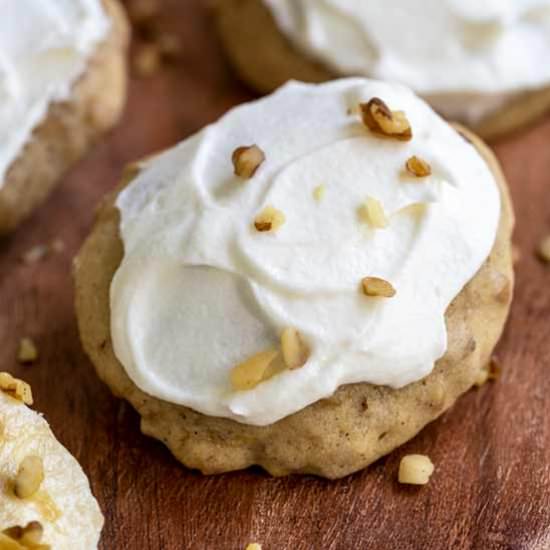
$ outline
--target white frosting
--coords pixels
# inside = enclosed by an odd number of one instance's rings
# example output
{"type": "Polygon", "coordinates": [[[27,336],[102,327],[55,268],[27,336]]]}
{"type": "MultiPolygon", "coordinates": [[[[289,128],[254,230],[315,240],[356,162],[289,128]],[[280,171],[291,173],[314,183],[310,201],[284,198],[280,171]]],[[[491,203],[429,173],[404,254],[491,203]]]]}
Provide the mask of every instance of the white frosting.
{"type": "Polygon", "coordinates": [[[8,169],[30,138],[33,131],[46,116],[50,103],[70,99],[72,86],[85,70],[88,59],[100,41],[106,36],[110,23],[100,0],[9,0],[2,2],[2,16],[0,20],[0,187],[8,169]]]}
{"type": "Polygon", "coordinates": [[[347,79],[316,86],[292,82],[267,98],[235,108],[218,121],[152,161],[118,197],[125,254],[110,288],[113,349],[130,377],[145,393],[210,414],[254,425],[268,425],[332,393],[343,384],[363,382],[400,387],[426,376],[446,350],[445,309],[486,259],[494,243],[500,212],[499,192],[493,176],[478,152],[407,88],[361,79],[347,79]],[[281,329],[287,326],[298,328],[311,348],[311,356],[303,368],[282,373],[245,392],[232,392],[229,375],[234,365],[277,343],[281,329]],[[405,110],[414,131],[413,141],[403,142],[375,137],[347,109],[376,95],[395,109],[405,110]],[[232,174],[231,155],[236,147],[254,143],[261,147],[267,158],[251,180],[243,181],[232,174]],[[381,201],[390,220],[389,228],[373,231],[356,213],[369,196],[381,201]],[[363,296],[358,288],[364,276],[384,277],[396,287],[396,297],[386,300],[363,296]],[[276,233],[259,233],[251,222],[266,205],[272,205],[286,215],[286,222],[276,233]],[[415,181],[403,175],[404,164],[413,153],[430,162],[433,176],[415,181]],[[314,189],[324,184],[326,191],[321,201],[313,199],[314,189]]]}
{"type": "Polygon", "coordinates": [[[17,525],[24,526],[33,521],[40,522],[44,530],[42,542],[54,550],[92,550],[97,548],[104,519],[98,505],[91,492],[88,480],[75,458],[56,440],[45,419],[39,414],[0,391],[0,422],[3,428],[0,440],[0,531],[17,525]],[[37,494],[29,498],[19,499],[12,496],[11,484],[23,459],[28,456],[39,456],[42,460],[44,471],[44,479],[37,494]]]}
{"type": "Polygon", "coordinates": [[[517,93],[550,85],[550,0],[396,0],[372,1],[342,0],[263,0],[272,11],[279,26],[298,48],[329,66],[339,74],[362,75],[406,84],[425,97],[444,114],[474,123],[498,108],[517,93]]]}

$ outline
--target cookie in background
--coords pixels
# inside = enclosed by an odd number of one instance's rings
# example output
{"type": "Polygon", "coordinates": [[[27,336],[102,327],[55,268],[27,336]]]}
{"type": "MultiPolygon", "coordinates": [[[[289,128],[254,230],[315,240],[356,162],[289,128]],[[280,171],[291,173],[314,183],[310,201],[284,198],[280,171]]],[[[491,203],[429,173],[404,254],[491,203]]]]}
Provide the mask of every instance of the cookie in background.
{"type": "Polygon", "coordinates": [[[244,80],[261,92],[269,92],[290,79],[319,82],[343,76],[364,76],[402,83],[414,89],[445,117],[467,125],[484,139],[496,138],[536,120],[550,109],[550,0],[494,2],[481,2],[474,0],[393,0],[377,2],[358,2],[354,0],[219,0],[216,4],[216,17],[220,35],[229,57],[244,80]]]}
{"type": "Polygon", "coordinates": [[[43,201],[68,169],[89,150],[100,137],[117,123],[126,100],[126,55],[129,33],[125,15],[117,0],[50,0],[46,2],[19,0],[6,3],[0,24],[0,235],[11,231],[43,201]]]}

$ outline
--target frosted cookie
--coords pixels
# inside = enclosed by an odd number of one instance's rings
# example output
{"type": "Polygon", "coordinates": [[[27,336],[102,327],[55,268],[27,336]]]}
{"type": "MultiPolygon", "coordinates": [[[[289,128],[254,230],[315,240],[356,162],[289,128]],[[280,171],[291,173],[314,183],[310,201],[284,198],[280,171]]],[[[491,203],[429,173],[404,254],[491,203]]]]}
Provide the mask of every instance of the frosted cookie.
{"type": "Polygon", "coordinates": [[[413,88],[449,119],[464,122],[485,139],[496,137],[535,120],[550,108],[550,65],[546,62],[550,55],[550,0],[492,2],[484,3],[471,0],[393,0],[382,2],[357,2],[353,0],[220,0],[216,7],[218,26],[226,51],[243,79],[262,92],[271,91],[291,78],[319,82],[340,76],[359,75],[403,83],[413,88]]]}
{"type": "Polygon", "coordinates": [[[208,474],[259,464],[276,476],[299,471],[337,478],[364,467],[414,436],[424,425],[441,414],[484,373],[506,318],[512,294],[513,278],[510,245],[513,217],[504,179],[495,158],[475,136],[459,134],[407,88],[363,79],[347,79],[319,85],[292,82],[264,99],[238,107],[176,147],[130,170],[118,191],[106,199],[96,224],[75,263],[77,313],[82,341],[99,374],[116,395],[126,398],[142,415],[142,430],[166,443],[179,460],[208,474]]]}
{"type": "Polygon", "coordinates": [[[55,438],[44,418],[26,406],[32,404],[32,394],[29,385],[7,374],[0,372],[0,550],[44,549],[61,550],[91,550],[97,547],[104,520],[96,501],[91,492],[88,480],[78,463],[55,438]]]}
{"type": "Polygon", "coordinates": [[[96,140],[116,123],[124,105],[126,93],[126,68],[125,53],[128,40],[128,30],[124,13],[116,0],[52,0],[45,2],[19,0],[5,3],[0,21],[0,235],[14,229],[48,194],[68,168],[88,151],[96,140]]]}

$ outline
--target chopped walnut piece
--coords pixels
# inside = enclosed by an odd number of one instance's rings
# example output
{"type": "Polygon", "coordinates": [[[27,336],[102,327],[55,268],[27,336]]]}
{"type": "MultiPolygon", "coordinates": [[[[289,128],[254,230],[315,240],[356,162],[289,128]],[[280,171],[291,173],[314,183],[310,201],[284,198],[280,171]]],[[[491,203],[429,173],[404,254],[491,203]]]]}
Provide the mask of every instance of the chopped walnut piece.
{"type": "Polygon", "coordinates": [[[20,340],[17,355],[17,361],[22,364],[31,363],[35,362],[38,358],[38,351],[36,346],[33,340],[29,337],[25,337],[20,340]]]}
{"type": "MultiPolygon", "coordinates": [[[[36,546],[40,544],[43,534],[43,528],[40,522],[36,521],[30,521],[25,527],[15,526],[5,529],[2,533],[17,542],[25,548],[36,548],[36,546]]],[[[0,543],[0,549],[4,548],[0,543]]]]}
{"type": "Polygon", "coordinates": [[[33,247],[23,254],[21,260],[26,264],[33,264],[37,263],[46,257],[48,253],[48,246],[41,244],[33,247]]]}
{"type": "Polygon", "coordinates": [[[302,367],[308,360],[310,351],[308,347],[297,330],[292,327],[287,327],[282,331],[281,338],[281,347],[283,358],[285,365],[288,369],[296,369],[302,367]]]}
{"type": "Polygon", "coordinates": [[[0,391],[5,393],[18,400],[23,402],[28,405],[32,405],[33,401],[31,388],[30,385],[20,380],[15,378],[6,372],[0,372],[0,391]]]}
{"type": "Polygon", "coordinates": [[[399,483],[406,484],[423,485],[427,484],[434,470],[434,466],[429,457],[424,455],[414,454],[404,456],[401,460],[399,468],[398,479],[399,483]]]}
{"type": "Polygon", "coordinates": [[[34,495],[38,490],[44,479],[44,471],[42,459],[38,456],[30,455],[23,459],[19,466],[14,482],[14,493],[18,498],[25,499],[34,495]]]}
{"type": "Polygon", "coordinates": [[[375,297],[385,297],[389,298],[394,296],[396,292],[395,288],[387,281],[383,279],[375,277],[366,277],[362,279],[362,288],[363,292],[366,296],[375,297]]]}
{"type": "Polygon", "coordinates": [[[251,543],[247,545],[246,550],[262,550],[262,546],[260,544],[256,543],[251,543]]]}
{"type": "Polygon", "coordinates": [[[256,145],[249,146],[243,146],[236,148],[232,155],[232,160],[235,175],[247,179],[252,178],[260,166],[265,160],[265,153],[256,145]]]}
{"type": "Polygon", "coordinates": [[[549,236],[544,237],[540,243],[538,247],[537,252],[539,259],[544,262],[550,264],[550,234],[549,236]]]}
{"type": "Polygon", "coordinates": [[[157,44],[160,50],[161,54],[165,57],[169,59],[174,59],[178,57],[182,52],[182,43],[179,35],[172,33],[163,33],[158,36],[157,40],[157,44]]]}
{"type": "Polygon", "coordinates": [[[389,222],[382,205],[376,198],[369,197],[364,204],[359,207],[359,215],[362,220],[370,224],[373,228],[380,229],[386,228],[389,224],[389,222]]]}
{"type": "Polygon", "coordinates": [[[161,58],[160,51],[156,44],[148,43],[140,46],[137,50],[133,58],[133,67],[137,76],[144,78],[151,77],[159,70],[161,63],[161,58]]]}
{"type": "Polygon", "coordinates": [[[267,379],[274,373],[269,368],[280,353],[276,349],[271,349],[259,353],[251,357],[242,363],[233,368],[230,374],[231,384],[234,390],[238,391],[251,390],[263,381],[267,379]]]}
{"type": "Polygon", "coordinates": [[[326,186],[321,184],[313,189],[313,196],[316,201],[319,202],[324,198],[326,191],[326,186]]]}
{"type": "Polygon", "coordinates": [[[406,171],[418,178],[426,177],[432,174],[432,172],[430,164],[424,160],[416,156],[412,156],[407,160],[406,165],[406,171]]]}
{"type": "Polygon", "coordinates": [[[276,231],[283,225],[286,219],[283,213],[271,206],[267,206],[254,218],[254,225],[257,231],[261,232],[276,231]]]}
{"type": "Polygon", "coordinates": [[[387,105],[379,98],[375,97],[368,102],[360,104],[360,108],[363,122],[371,132],[380,135],[403,141],[408,141],[412,139],[412,130],[408,119],[403,111],[391,111],[387,105]]]}

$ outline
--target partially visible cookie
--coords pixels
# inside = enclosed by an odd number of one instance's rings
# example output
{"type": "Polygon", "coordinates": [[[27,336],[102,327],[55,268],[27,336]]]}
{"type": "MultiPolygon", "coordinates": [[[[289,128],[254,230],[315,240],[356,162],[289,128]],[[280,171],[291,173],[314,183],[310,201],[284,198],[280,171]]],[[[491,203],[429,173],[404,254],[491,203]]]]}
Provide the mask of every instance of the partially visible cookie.
{"type": "MultiPolygon", "coordinates": [[[[384,78],[379,75],[349,70],[338,70],[324,60],[300,49],[281,29],[268,6],[268,0],[221,0],[215,4],[216,22],[220,37],[227,54],[242,80],[261,93],[269,93],[291,79],[317,83],[345,76],[357,75],[384,78]]],[[[534,122],[550,110],[550,87],[544,85],[535,88],[531,91],[516,94],[508,100],[500,101],[500,105],[482,118],[471,123],[460,114],[471,108],[476,99],[474,94],[455,102],[449,113],[445,112],[446,101],[437,96],[423,95],[429,101],[433,99],[432,104],[451,120],[459,120],[469,126],[481,139],[491,140],[507,134],[534,122]]],[[[318,40],[329,48],[340,40],[335,35],[332,42],[326,37],[318,40]]],[[[418,66],[414,73],[422,73],[424,67],[418,66]]],[[[312,36],[321,30],[309,29],[312,36]]],[[[451,63],[448,69],[449,74],[455,70],[451,63]]],[[[386,17],[391,18],[393,13],[389,10],[386,17]]],[[[411,82],[405,81],[402,83],[415,87],[411,82]]],[[[354,10],[344,5],[342,9],[354,10]]],[[[485,35],[489,36],[491,31],[487,30],[485,35]]],[[[475,81],[474,75],[468,81],[475,81]]],[[[486,101],[491,100],[489,93],[486,101]]],[[[402,32],[410,32],[409,28],[402,32]]],[[[350,28],[350,34],[355,30],[350,28]]],[[[504,64],[506,59],[499,62],[504,64]]]]}
{"type": "MultiPolygon", "coordinates": [[[[445,314],[448,340],[447,350],[430,374],[399,389],[367,383],[343,384],[335,393],[273,423],[259,425],[208,414],[155,397],[141,390],[118,359],[113,348],[111,304],[113,279],[124,258],[119,211],[115,204],[118,195],[138,178],[141,167],[131,167],[118,190],[106,198],[98,214],[96,225],[75,261],[76,309],[82,343],[98,374],[117,396],[127,399],[140,412],[142,432],[162,440],[183,464],[209,474],[260,465],[272,474],[309,473],[331,478],[341,477],[366,466],[411,438],[427,424],[453,405],[457,398],[475,384],[488,366],[494,347],[500,336],[511,302],[513,283],[511,253],[512,209],[505,181],[495,157],[479,139],[468,131],[458,128],[464,139],[473,144],[489,168],[500,190],[501,206],[496,239],[488,257],[479,270],[452,302],[445,314]]],[[[251,192],[263,184],[251,174],[259,174],[270,181],[274,152],[264,145],[265,160],[259,153],[246,158],[253,166],[241,166],[243,152],[250,152],[254,148],[236,149],[232,161],[238,181],[228,180],[226,193],[208,190],[223,204],[239,194],[251,192]]],[[[296,84],[272,97],[284,114],[284,106],[303,104],[293,101],[293,90],[301,90],[309,100],[332,89],[347,89],[344,81],[318,88],[296,84]]],[[[363,152],[373,151],[403,154],[403,148],[385,135],[366,143],[363,152]]],[[[417,170],[413,161],[410,168],[415,174],[405,176],[403,192],[414,193],[421,190],[419,180],[428,170],[417,170]]],[[[339,151],[361,145],[365,129],[354,125],[351,115],[347,123],[360,141],[337,139],[339,151]]],[[[264,211],[265,220],[255,219],[250,231],[268,231],[265,242],[287,243],[268,233],[275,228],[264,211]]],[[[313,163],[287,191],[296,200],[291,190],[307,184],[313,170],[315,182],[329,174],[315,172],[313,163]]],[[[315,208],[318,201],[328,200],[308,191],[304,200],[315,208]]],[[[137,194],[139,203],[161,206],[153,196],[137,194]]],[[[193,326],[194,316],[182,309],[188,317],[192,333],[198,338],[200,329],[193,326]]],[[[410,127],[397,135],[397,143],[410,143],[398,139],[410,139],[410,127]]],[[[162,170],[154,181],[164,187],[166,175],[162,170]]],[[[318,111],[305,102],[303,106],[312,118],[318,111]]],[[[343,178],[347,165],[333,160],[343,178]]],[[[293,135],[283,134],[297,146],[299,130],[293,135]]],[[[213,285],[212,293],[219,297],[221,310],[223,294],[213,285]]],[[[291,118],[298,129],[308,119],[291,118]]],[[[211,346],[215,345],[218,335],[214,331],[209,334],[211,346]]],[[[320,119],[335,116],[325,110],[319,114],[320,119]]],[[[256,108],[268,108],[267,100],[261,100],[256,108]]],[[[236,119],[230,113],[223,121],[229,124],[236,119]]],[[[203,231],[216,224],[213,217],[210,225],[200,226],[203,231]]],[[[188,141],[188,147],[196,147],[197,139],[188,141]]],[[[280,402],[290,398],[289,393],[280,395],[280,402]]],[[[180,355],[173,360],[183,368],[180,355]]],[[[455,144],[456,135],[445,134],[455,144]]],[[[205,141],[215,134],[211,127],[205,141]]],[[[140,265],[138,272],[145,277],[144,267],[140,265]]],[[[344,114],[346,104],[337,103],[344,114]]],[[[213,178],[207,178],[207,185],[213,185],[213,178]]],[[[371,132],[383,131],[373,125],[371,132]]],[[[487,168],[480,162],[481,173],[487,168]]],[[[281,217],[282,230],[287,227],[281,217]]],[[[300,360],[292,368],[304,364],[300,360]]],[[[330,206],[326,216],[329,224],[330,206]]],[[[230,169],[228,156],[226,170],[230,169]]],[[[168,325],[170,334],[175,330],[168,325]]]]}
{"type": "Polygon", "coordinates": [[[126,95],[126,53],[129,37],[129,29],[123,9],[117,0],[102,0],[111,21],[107,37],[97,48],[88,63],[85,71],[72,88],[69,101],[51,103],[44,119],[34,130],[31,137],[8,168],[0,182],[0,235],[10,232],[44,200],[63,175],[75,162],[89,151],[95,142],[118,121],[125,103],[126,95]]]}
{"type": "Polygon", "coordinates": [[[89,550],[97,548],[104,518],[91,492],[88,480],[78,463],[55,438],[44,418],[26,405],[32,404],[32,393],[28,385],[4,372],[0,372],[0,549],[50,548],[54,550],[89,550]]]}

